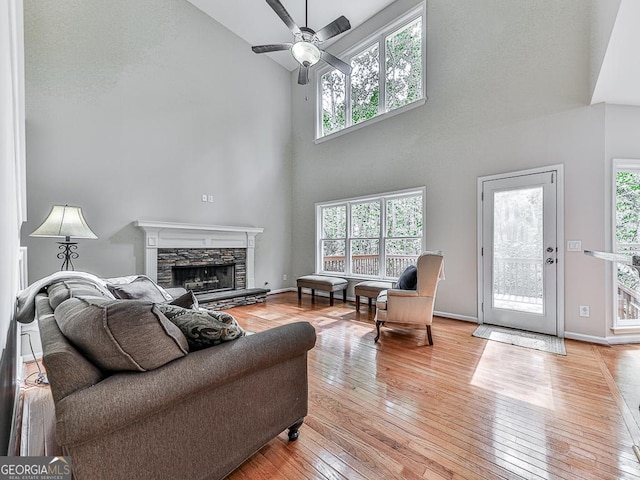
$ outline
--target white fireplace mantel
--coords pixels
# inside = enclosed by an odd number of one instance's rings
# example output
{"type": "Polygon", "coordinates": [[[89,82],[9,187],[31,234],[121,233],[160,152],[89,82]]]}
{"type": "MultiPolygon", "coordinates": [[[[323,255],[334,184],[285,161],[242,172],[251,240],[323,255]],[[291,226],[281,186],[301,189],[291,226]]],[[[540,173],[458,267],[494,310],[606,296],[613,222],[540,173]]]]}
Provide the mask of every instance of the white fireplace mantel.
{"type": "Polygon", "coordinates": [[[262,233],[265,229],[256,227],[189,224],[137,220],[132,223],[144,231],[145,258],[145,275],[157,281],[157,256],[159,248],[243,248],[247,249],[246,262],[246,276],[247,288],[255,288],[255,275],[254,271],[255,255],[255,238],[257,234],[262,233]]]}

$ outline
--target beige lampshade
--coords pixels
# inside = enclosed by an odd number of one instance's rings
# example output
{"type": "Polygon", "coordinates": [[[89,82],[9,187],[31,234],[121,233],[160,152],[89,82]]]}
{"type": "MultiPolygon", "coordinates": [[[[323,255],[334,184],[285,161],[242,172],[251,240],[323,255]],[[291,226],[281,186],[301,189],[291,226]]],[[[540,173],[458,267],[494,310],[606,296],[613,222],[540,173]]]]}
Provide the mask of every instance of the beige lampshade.
{"type": "Polygon", "coordinates": [[[90,228],[87,223],[80,207],[64,205],[54,205],[46,219],[30,236],[57,237],[69,237],[89,239],[96,239],[98,238],[90,228]]]}

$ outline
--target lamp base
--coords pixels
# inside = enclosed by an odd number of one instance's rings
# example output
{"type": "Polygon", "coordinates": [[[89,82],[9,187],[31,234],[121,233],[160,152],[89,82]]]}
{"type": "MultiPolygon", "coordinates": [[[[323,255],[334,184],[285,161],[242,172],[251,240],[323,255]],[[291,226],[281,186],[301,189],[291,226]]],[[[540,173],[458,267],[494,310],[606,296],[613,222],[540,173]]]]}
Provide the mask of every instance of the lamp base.
{"type": "Polygon", "coordinates": [[[77,259],[80,255],[75,251],[77,248],[77,242],[57,242],[61,251],[61,252],[57,254],[57,258],[63,260],[61,271],[66,270],[75,270],[72,261],[73,259],[77,259]]]}

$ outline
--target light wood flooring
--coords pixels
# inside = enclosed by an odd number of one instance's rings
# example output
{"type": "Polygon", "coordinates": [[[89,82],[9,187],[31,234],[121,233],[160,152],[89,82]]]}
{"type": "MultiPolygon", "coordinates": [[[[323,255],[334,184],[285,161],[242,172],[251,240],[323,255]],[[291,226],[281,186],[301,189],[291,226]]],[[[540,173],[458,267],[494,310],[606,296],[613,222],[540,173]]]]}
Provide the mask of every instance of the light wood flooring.
{"type": "Polygon", "coordinates": [[[311,322],[317,331],[317,345],[309,354],[309,411],[297,442],[288,442],[284,433],[274,439],[231,475],[230,479],[513,479],[640,479],[640,464],[631,447],[640,443],[638,403],[640,399],[640,346],[607,347],[566,340],[567,356],[561,356],[471,337],[475,324],[436,317],[433,327],[434,346],[425,346],[425,332],[384,328],[379,344],[374,344],[373,314],[364,303],[359,314],[351,303],[329,306],[328,299],[306,295],[298,302],[295,292],[269,296],[266,304],[235,308],[231,311],[242,326],[253,332],[300,320],[311,322]]]}

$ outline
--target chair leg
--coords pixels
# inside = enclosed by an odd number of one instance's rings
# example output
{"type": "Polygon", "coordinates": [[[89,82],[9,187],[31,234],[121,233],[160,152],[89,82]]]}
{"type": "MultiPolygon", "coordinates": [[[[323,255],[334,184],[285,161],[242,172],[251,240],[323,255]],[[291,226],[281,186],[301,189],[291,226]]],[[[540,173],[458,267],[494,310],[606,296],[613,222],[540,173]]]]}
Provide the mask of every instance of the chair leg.
{"type": "Polygon", "coordinates": [[[431,331],[431,325],[428,325],[426,326],[428,343],[430,345],[433,345],[433,341],[431,331]]]}
{"type": "Polygon", "coordinates": [[[360,312],[360,296],[358,295],[356,295],[356,311],[360,312]]]}
{"type": "Polygon", "coordinates": [[[330,292],[330,306],[333,306],[334,304],[334,292],[330,292]]]}
{"type": "Polygon", "coordinates": [[[377,343],[380,337],[380,326],[384,324],[384,321],[382,321],[376,320],[376,326],[377,334],[375,338],[374,339],[374,343],[377,343]]]}
{"type": "Polygon", "coordinates": [[[302,296],[302,287],[298,287],[298,300],[301,300],[302,296]]]}
{"type": "Polygon", "coordinates": [[[347,291],[345,288],[343,291],[343,303],[346,303],[347,301],[347,291]]]}

